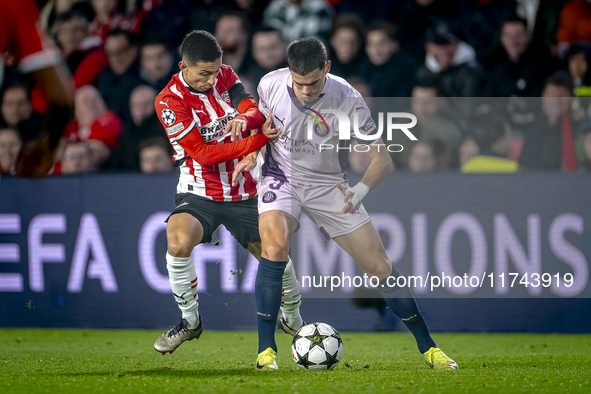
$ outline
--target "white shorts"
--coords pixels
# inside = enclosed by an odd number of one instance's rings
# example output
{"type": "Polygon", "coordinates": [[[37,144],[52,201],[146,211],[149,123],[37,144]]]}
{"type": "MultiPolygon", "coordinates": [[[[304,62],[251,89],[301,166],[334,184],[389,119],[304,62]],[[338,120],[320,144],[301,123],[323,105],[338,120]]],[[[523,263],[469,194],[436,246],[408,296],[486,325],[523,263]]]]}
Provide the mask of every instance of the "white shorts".
{"type": "MultiPolygon", "coordinates": [[[[317,185],[283,182],[270,177],[265,177],[257,184],[258,198],[258,207],[259,215],[267,211],[278,210],[288,213],[298,221],[298,230],[301,213],[303,212],[316,224],[326,240],[351,233],[371,221],[362,203],[357,213],[343,213],[341,209],[345,206],[343,193],[334,185],[317,185]]],[[[349,184],[342,183],[346,188],[349,184]]]]}

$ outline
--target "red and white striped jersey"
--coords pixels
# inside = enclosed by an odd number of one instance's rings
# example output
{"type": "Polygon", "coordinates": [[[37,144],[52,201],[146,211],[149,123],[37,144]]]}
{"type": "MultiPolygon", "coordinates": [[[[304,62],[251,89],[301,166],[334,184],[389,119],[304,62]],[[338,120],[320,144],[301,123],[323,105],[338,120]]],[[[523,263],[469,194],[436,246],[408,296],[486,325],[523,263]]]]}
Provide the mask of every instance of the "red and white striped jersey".
{"type": "Polygon", "coordinates": [[[231,187],[233,171],[238,162],[247,154],[265,145],[268,139],[260,132],[250,138],[248,129],[243,132],[238,142],[230,142],[231,135],[223,133],[228,122],[238,114],[237,110],[232,106],[229,91],[234,85],[242,83],[230,66],[222,65],[213,87],[206,93],[194,91],[184,80],[181,72],[175,75],[166,87],[156,98],[155,103],[156,111],[174,149],[173,160],[180,165],[180,177],[176,193],[189,192],[216,201],[240,201],[252,198],[256,195],[256,184],[248,171],[242,172],[237,186],[231,187]],[[189,151],[195,152],[194,145],[198,145],[199,154],[190,155],[189,151]],[[228,156],[237,158],[227,160],[228,156]],[[197,137],[194,133],[198,133],[202,138],[197,137]]]}

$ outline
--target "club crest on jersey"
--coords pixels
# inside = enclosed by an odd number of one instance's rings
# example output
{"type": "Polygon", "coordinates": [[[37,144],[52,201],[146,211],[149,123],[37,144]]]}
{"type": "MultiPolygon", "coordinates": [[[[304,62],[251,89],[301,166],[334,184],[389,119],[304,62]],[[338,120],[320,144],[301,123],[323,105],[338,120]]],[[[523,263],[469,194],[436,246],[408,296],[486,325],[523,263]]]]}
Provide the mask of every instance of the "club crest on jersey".
{"type": "Polygon", "coordinates": [[[230,103],[230,97],[228,92],[226,91],[221,94],[221,97],[225,102],[230,103]]]}
{"type": "Polygon", "coordinates": [[[161,113],[161,118],[164,123],[168,126],[172,126],[175,123],[176,119],[176,114],[170,109],[163,109],[161,113]]]}
{"type": "Polygon", "coordinates": [[[328,135],[328,129],[324,123],[324,122],[320,121],[322,122],[315,122],[313,126],[314,133],[320,137],[324,137],[328,135]]]}
{"type": "Polygon", "coordinates": [[[262,201],[263,199],[263,203],[270,203],[276,200],[276,195],[275,193],[271,191],[267,191],[263,196],[262,201]]]}

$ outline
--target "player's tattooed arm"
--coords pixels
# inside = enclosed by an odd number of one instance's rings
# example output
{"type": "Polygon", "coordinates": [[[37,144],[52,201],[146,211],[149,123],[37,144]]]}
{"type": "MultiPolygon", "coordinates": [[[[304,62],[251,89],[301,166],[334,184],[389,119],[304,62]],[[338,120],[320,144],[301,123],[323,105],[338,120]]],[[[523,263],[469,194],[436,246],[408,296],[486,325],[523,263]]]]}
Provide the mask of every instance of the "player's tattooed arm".
{"type": "Polygon", "coordinates": [[[384,178],[387,175],[394,169],[394,165],[388,152],[386,149],[380,149],[380,143],[382,147],[384,142],[380,139],[376,144],[372,144],[367,152],[371,159],[371,162],[362,179],[358,184],[351,188],[346,188],[338,182],[336,184],[339,189],[343,193],[345,205],[343,208],[343,213],[352,213],[357,211],[361,205],[361,201],[369,191],[376,187],[384,178]]]}

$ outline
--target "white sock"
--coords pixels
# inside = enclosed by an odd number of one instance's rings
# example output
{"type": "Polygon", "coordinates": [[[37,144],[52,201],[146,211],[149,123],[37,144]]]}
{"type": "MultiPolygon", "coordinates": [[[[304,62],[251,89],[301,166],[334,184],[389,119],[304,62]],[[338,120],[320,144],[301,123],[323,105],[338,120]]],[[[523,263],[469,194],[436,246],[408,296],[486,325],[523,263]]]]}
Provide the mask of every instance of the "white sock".
{"type": "Polygon", "coordinates": [[[281,309],[283,315],[287,321],[290,328],[294,329],[298,329],[304,324],[300,314],[301,293],[299,281],[297,279],[291,258],[290,257],[284,272],[282,282],[283,287],[281,309]]]}
{"type": "Polygon", "coordinates": [[[197,328],[199,322],[198,317],[198,296],[196,291],[197,285],[197,277],[192,258],[173,257],[167,252],[166,256],[167,264],[167,268],[169,275],[169,280],[172,292],[178,305],[182,312],[182,318],[187,320],[189,329],[193,329],[197,328]]]}

